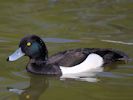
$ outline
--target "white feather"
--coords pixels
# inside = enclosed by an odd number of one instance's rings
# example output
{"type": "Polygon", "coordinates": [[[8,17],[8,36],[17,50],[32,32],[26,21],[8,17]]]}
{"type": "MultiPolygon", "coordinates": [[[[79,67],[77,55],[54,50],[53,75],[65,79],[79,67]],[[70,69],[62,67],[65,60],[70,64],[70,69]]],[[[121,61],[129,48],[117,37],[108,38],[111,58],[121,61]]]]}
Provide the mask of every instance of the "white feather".
{"type": "Polygon", "coordinates": [[[62,73],[62,75],[75,74],[77,74],[87,72],[95,69],[99,69],[104,63],[104,61],[102,57],[97,54],[91,53],[93,54],[88,55],[88,57],[81,63],[72,67],[70,67],[60,66],[62,73]]]}

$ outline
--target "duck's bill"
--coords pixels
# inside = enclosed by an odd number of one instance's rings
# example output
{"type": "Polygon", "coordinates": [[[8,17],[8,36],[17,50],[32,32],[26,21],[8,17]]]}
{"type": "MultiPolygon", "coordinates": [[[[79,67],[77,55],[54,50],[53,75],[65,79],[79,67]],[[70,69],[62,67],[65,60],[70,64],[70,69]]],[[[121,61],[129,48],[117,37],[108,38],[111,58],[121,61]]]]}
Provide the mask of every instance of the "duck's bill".
{"type": "Polygon", "coordinates": [[[13,54],[9,56],[7,60],[10,61],[14,61],[25,55],[22,51],[21,48],[20,48],[16,50],[13,54]]]}

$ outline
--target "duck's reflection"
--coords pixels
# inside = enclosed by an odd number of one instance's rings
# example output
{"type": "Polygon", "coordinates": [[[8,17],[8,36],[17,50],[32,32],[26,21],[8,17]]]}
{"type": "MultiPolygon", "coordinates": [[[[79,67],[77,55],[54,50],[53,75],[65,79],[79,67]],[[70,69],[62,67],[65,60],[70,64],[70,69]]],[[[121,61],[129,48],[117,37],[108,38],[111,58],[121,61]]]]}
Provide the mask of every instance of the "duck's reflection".
{"type": "Polygon", "coordinates": [[[14,92],[18,94],[19,96],[19,100],[39,100],[39,96],[40,97],[42,93],[44,93],[49,86],[49,78],[52,78],[50,77],[38,75],[29,75],[30,77],[30,86],[24,89],[20,90],[20,89],[11,88],[7,89],[11,92],[14,92]]]}
{"type": "Polygon", "coordinates": [[[12,88],[8,88],[9,91],[14,93],[18,94],[19,98],[19,100],[39,100],[40,96],[46,91],[49,86],[49,80],[56,79],[63,80],[68,79],[66,80],[72,79],[82,81],[92,82],[93,81],[95,82],[97,79],[93,77],[90,76],[94,76],[97,74],[95,73],[88,73],[90,74],[86,73],[82,73],[82,74],[76,76],[76,75],[67,76],[63,76],[59,77],[61,76],[55,76],[57,77],[53,76],[37,75],[35,75],[29,74],[30,80],[30,85],[26,88],[22,89],[12,88]]]}
{"type": "Polygon", "coordinates": [[[101,75],[102,77],[102,74],[98,74],[100,75],[97,74],[100,73],[107,71],[106,72],[116,68],[119,67],[117,66],[124,63],[114,63],[116,64],[112,64],[112,66],[108,66],[101,69],[94,70],[90,72],[87,72],[74,75],[64,75],[56,77],[41,75],[37,75],[29,74],[30,80],[30,86],[26,87],[28,88],[23,89],[9,88],[8,90],[11,92],[17,93],[19,96],[19,100],[39,100],[39,98],[46,90],[49,86],[49,80],[57,78],[61,80],[70,79],[72,79],[82,81],[92,82],[96,82],[100,79],[97,78],[97,75],[99,76],[101,75]]]}
{"type": "Polygon", "coordinates": [[[106,71],[110,71],[116,69],[121,65],[126,64],[128,62],[118,61],[120,62],[116,62],[110,65],[111,64],[104,66],[104,71],[103,69],[104,73],[106,71]]]}

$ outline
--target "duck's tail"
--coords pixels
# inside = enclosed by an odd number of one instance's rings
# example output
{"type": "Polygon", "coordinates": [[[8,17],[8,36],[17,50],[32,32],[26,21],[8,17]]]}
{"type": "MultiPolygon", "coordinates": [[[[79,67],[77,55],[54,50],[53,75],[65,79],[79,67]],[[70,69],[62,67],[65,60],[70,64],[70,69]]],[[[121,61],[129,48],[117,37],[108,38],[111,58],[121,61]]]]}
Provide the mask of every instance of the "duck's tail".
{"type": "Polygon", "coordinates": [[[127,54],[121,51],[117,50],[111,50],[111,52],[103,57],[107,60],[108,63],[109,60],[113,62],[116,61],[122,61],[126,63],[132,61],[131,57],[130,59],[129,56],[127,54]],[[111,54],[110,55],[110,53],[111,53],[111,54]],[[111,56],[111,57],[110,58],[110,56],[111,56]],[[108,59],[109,58],[111,59],[108,59]]]}

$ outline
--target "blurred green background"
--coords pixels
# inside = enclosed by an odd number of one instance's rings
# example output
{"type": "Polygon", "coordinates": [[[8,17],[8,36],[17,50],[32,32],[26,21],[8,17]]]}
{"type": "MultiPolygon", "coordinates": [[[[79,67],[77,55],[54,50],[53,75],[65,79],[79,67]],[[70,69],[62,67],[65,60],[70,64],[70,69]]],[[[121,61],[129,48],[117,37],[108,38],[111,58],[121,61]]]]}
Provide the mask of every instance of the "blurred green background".
{"type": "Polygon", "coordinates": [[[38,35],[44,39],[49,38],[55,39],[78,40],[77,42],[68,42],[60,41],[62,42],[51,41],[45,41],[49,51],[49,55],[64,50],[72,48],[77,48],[86,47],[90,48],[94,47],[105,48],[111,48],[118,49],[125,52],[132,58],[133,56],[133,17],[133,0],[0,0],[0,100],[66,100],[70,99],[71,100],[133,100],[133,65],[132,61],[127,64],[119,64],[116,69],[109,71],[105,71],[95,76],[99,81],[95,83],[88,82],[84,82],[73,80],[68,80],[62,81],[57,78],[52,78],[41,76],[32,75],[26,72],[25,67],[28,61],[28,57],[24,57],[15,62],[10,63],[6,61],[6,58],[18,48],[19,41],[26,35],[30,34],[34,34],[38,35]],[[24,90],[24,92],[19,94],[12,92],[6,89],[10,87],[24,90]]]}

